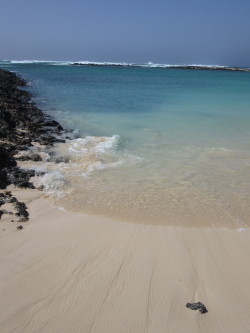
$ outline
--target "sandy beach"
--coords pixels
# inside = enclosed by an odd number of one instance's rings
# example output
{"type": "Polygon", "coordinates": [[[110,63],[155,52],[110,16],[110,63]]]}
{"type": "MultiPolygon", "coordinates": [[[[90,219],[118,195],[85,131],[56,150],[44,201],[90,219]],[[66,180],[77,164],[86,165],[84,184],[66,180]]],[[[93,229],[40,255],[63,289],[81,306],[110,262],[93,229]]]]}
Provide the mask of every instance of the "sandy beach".
{"type": "Polygon", "coordinates": [[[249,288],[250,272],[249,268],[250,234],[248,229],[240,231],[220,228],[206,229],[130,224],[82,214],[67,212],[51,206],[47,200],[41,197],[41,192],[36,190],[12,189],[12,194],[27,204],[30,215],[30,221],[23,224],[24,230],[16,230],[17,223],[11,223],[8,216],[1,220],[0,245],[0,300],[1,304],[0,321],[1,332],[102,332],[137,332],[198,332],[228,332],[248,332],[250,325],[250,299],[249,288]],[[185,303],[201,301],[207,307],[208,313],[202,314],[187,308],[185,303]]]}
{"type": "Polygon", "coordinates": [[[45,0],[41,1],[1,1],[0,72],[0,333],[250,333],[250,37],[250,1],[116,1],[45,0]]]}
{"type": "MultiPolygon", "coordinates": [[[[210,218],[206,210],[199,207],[199,227],[173,226],[167,215],[164,226],[153,220],[146,223],[130,223],[93,215],[88,215],[52,206],[48,192],[36,189],[32,182],[37,172],[25,168],[23,163],[30,161],[38,163],[42,160],[41,151],[36,152],[35,147],[52,147],[54,143],[66,143],[60,136],[64,133],[60,124],[44,115],[31,101],[31,97],[27,92],[17,89],[17,85],[26,84],[23,80],[8,72],[2,71],[2,114],[0,150],[0,218],[0,332],[7,333],[119,333],[190,333],[242,333],[249,332],[250,324],[249,260],[250,248],[250,232],[246,224],[230,224],[226,218],[225,223],[210,227],[202,222],[210,218]],[[192,310],[185,305],[200,302],[208,309],[206,313],[192,310]],[[18,155],[23,150],[27,155],[18,155]],[[19,112],[25,108],[25,114],[19,112]]],[[[248,202],[239,200],[242,213],[248,202]]],[[[185,207],[178,203],[177,208],[185,213],[185,207]]],[[[189,199],[196,203],[198,195],[189,199]]]]}

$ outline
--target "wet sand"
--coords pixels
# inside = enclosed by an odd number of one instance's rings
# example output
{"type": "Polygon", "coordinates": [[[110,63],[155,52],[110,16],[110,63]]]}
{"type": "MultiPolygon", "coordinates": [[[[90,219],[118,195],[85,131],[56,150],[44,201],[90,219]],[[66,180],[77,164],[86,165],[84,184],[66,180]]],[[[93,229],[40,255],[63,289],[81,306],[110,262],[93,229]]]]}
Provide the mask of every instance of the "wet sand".
{"type": "Polygon", "coordinates": [[[30,215],[29,222],[22,223],[24,230],[16,230],[16,224],[9,221],[11,217],[6,216],[1,220],[0,239],[0,303],[0,322],[1,332],[66,332],[135,333],[148,332],[156,333],[167,332],[202,332],[221,333],[248,332],[250,325],[250,294],[249,290],[250,272],[249,263],[250,245],[250,230],[231,230],[223,228],[189,228],[125,223],[98,217],[68,212],[52,207],[39,191],[14,189],[12,193],[27,204],[30,215]],[[200,302],[207,307],[208,313],[202,314],[187,308],[185,303],[200,302]]]}

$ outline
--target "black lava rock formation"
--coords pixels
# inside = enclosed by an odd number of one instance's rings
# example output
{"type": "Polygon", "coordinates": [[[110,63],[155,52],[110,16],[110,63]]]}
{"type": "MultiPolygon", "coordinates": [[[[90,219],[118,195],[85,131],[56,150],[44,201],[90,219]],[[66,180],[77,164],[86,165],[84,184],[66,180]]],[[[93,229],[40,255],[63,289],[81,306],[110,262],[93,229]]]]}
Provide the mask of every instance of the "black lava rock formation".
{"type": "Polygon", "coordinates": [[[22,202],[18,201],[16,197],[12,196],[11,192],[7,191],[3,192],[5,193],[0,193],[0,206],[1,206],[8,203],[8,204],[12,204],[13,210],[15,211],[8,211],[4,209],[1,209],[0,212],[0,220],[3,214],[16,215],[18,218],[18,222],[25,222],[29,220],[29,212],[28,212],[26,204],[22,202]]]}
{"type": "MultiPolygon", "coordinates": [[[[13,156],[18,152],[27,149],[32,146],[32,142],[36,142],[46,146],[51,146],[56,142],[66,142],[60,136],[63,130],[62,126],[56,121],[51,119],[32,103],[32,97],[30,93],[20,88],[26,86],[26,81],[21,78],[14,73],[0,69],[0,189],[4,189],[8,185],[13,184],[18,187],[25,188],[34,188],[33,184],[29,181],[30,177],[34,176],[34,171],[28,171],[18,168],[16,160],[13,156]]],[[[37,161],[41,160],[40,156],[36,154],[32,154],[25,157],[19,157],[19,160],[28,160],[37,161]]]]}

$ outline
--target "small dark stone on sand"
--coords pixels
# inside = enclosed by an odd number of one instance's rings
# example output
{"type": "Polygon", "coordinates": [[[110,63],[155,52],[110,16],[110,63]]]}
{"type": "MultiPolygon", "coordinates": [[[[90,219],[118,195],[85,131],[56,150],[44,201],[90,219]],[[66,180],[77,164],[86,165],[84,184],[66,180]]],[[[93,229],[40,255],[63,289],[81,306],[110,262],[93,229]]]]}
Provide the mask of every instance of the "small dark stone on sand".
{"type": "Polygon", "coordinates": [[[24,227],[21,225],[20,225],[16,227],[18,231],[19,230],[22,230],[24,227]]]}
{"type": "Polygon", "coordinates": [[[187,302],[186,307],[192,310],[198,310],[203,314],[208,312],[208,311],[203,303],[199,302],[195,303],[188,303],[187,302]]]}

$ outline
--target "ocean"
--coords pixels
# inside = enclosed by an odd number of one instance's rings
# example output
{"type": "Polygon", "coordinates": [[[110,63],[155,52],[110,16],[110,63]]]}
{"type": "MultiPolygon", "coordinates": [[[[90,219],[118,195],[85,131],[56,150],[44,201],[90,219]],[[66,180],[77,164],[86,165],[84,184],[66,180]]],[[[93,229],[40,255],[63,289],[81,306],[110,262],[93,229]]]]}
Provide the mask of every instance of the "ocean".
{"type": "Polygon", "coordinates": [[[17,72],[28,81],[27,89],[31,92],[37,105],[43,110],[61,123],[63,127],[69,130],[72,138],[65,143],[60,143],[48,151],[40,147],[34,147],[33,151],[39,151],[43,158],[41,162],[22,162],[22,167],[46,172],[45,175],[36,176],[34,181],[37,186],[43,185],[45,194],[54,205],[69,210],[110,217],[119,220],[136,223],[183,226],[190,227],[216,227],[235,228],[241,230],[250,225],[250,72],[242,72],[202,70],[188,70],[164,67],[151,64],[146,66],[74,66],[66,62],[34,62],[1,61],[0,68],[17,72]]]}

